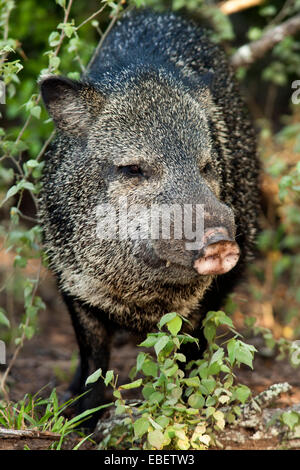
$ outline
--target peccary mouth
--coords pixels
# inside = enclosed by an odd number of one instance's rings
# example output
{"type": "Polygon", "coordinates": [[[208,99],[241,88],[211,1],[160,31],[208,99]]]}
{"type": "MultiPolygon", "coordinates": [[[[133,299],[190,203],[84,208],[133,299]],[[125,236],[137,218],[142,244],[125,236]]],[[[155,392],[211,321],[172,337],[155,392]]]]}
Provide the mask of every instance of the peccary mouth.
{"type": "Polygon", "coordinates": [[[183,242],[162,240],[154,247],[154,251],[147,261],[154,268],[162,269],[167,273],[177,278],[180,275],[192,278],[199,275],[205,276],[210,275],[218,275],[225,274],[235,267],[238,262],[240,255],[240,248],[226,228],[222,227],[213,227],[205,230],[201,249],[197,251],[193,251],[185,250],[183,242]]]}

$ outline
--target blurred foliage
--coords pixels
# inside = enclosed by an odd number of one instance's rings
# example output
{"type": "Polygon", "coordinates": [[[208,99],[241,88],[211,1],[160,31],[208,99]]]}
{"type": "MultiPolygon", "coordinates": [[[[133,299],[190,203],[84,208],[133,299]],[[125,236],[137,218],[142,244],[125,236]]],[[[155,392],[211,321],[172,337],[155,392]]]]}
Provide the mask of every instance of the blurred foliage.
{"type": "MultiPolygon", "coordinates": [[[[147,6],[159,10],[172,9],[213,26],[212,39],[222,43],[229,56],[237,47],[260,38],[267,29],[288,19],[300,11],[300,0],[265,0],[260,5],[227,16],[218,8],[219,2],[212,0],[142,0],[120,1],[46,0],[0,0],[0,75],[6,89],[6,104],[1,106],[2,120],[0,131],[0,210],[1,216],[0,235],[3,248],[1,253],[0,318],[1,337],[16,344],[16,353],[20,350],[25,339],[30,339],[38,328],[37,314],[45,305],[37,293],[41,268],[40,260],[46,265],[41,252],[41,231],[35,220],[39,182],[43,166],[43,154],[52,136],[53,125],[42,105],[37,84],[38,77],[44,73],[60,73],[72,78],[78,78],[90,59],[97,44],[113,24],[120,13],[129,8],[147,6]],[[21,319],[14,311],[23,311],[21,319]]],[[[257,126],[263,170],[264,210],[261,233],[258,240],[259,258],[251,268],[248,290],[248,294],[255,304],[248,302],[252,311],[242,308],[243,312],[257,317],[267,327],[279,321],[280,328],[275,331],[275,335],[293,339],[300,335],[299,309],[300,303],[300,210],[299,206],[300,178],[299,156],[300,152],[300,103],[292,103],[292,96],[297,90],[300,67],[300,35],[293,37],[286,37],[261,60],[248,68],[242,67],[237,70],[237,76],[257,126]],[[266,325],[269,315],[274,319],[266,325]]]]}

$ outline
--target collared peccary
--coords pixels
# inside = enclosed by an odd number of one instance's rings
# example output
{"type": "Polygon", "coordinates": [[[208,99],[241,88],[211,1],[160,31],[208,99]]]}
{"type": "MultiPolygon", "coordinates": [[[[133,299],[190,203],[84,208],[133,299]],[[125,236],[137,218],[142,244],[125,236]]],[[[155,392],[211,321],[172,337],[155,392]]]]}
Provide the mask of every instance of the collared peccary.
{"type": "MultiPolygon", "coordinates": [[[[159,14],[144,11],[126,14],[112,30],[80,81],[76,82],[57,76],[45,77],[40,83],[43,100],[57,128],[57,135],[46,155],[39,213],[44,235],[45,248],[58,281],[59,288],[70,311],[79,346],[81,361],[70,389],[73,394],[83,392],[86,377],[98,368],[107,369],[112,333],[120,327],[145,334],[154,330],[162,314],[173,311],[189,318],[194,327],[192,334],[199,337],[202,350],[205,345],[201,331],[201,321],[208,310],[217,309],[240,277],[245,263],[252,256],[259,212],[259,165],[257,160],[254,130],[226,57],[220,47],[209,40],[205,30],[171,13],[159,14]],[[190,208],[191,226],[197,239],[196,206],[204,208],[199,247],[187,248],[187,241],[191,241],[184,231],[182,237],[175,237],[175,215],[170,216],[170,237],[164,237],[160,226],[157,237],[119,236],[124,227],[120,221],[120,197],[132,208],[139,221],[137,206],[190,208]],[[118,219],[117,236],[102,236],[99,232],[99,207],[108,207],[112,227],[118,219]]],[[[80,403],[83,409],[94,407],[103,401],[103,389],[100,379],[80,403]]]]}

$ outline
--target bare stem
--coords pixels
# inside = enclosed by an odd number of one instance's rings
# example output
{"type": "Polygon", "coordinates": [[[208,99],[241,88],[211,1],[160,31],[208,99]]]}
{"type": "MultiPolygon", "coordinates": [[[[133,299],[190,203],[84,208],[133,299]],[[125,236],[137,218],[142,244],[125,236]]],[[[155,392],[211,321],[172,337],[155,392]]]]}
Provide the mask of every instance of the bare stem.
{"type": "Polygon", "coordinates": [[[270,29],[259,39],[243,46],[239,48],[231,58],[231,65],[235,68],[242,66],[248,66],[265,55],[270,50],[278,43],[283,40],[286,36],[293,35],[300,31],[300,13],[281,24],[270,29]]]}
{"type": "Polygon", "coordinates": [[[115,15],[114,15],[105,31],[100,40],[89,63],[87,67],[87,72],[89,71],[95,60],[100,50],[101,49],[106,38],[109,33],[117,20],[119,18],[120,6],[122,2],[122,0],[121,0],[118,5],[115,15]]]}
{"type": "Polygon", "coordinates": [[[106,4],[97,11],[85,20],[78,26],[77,25],[76,30],[80,29],[82,26],[89,22],[97,16],[105,9],[106,5],[106,4]]]}

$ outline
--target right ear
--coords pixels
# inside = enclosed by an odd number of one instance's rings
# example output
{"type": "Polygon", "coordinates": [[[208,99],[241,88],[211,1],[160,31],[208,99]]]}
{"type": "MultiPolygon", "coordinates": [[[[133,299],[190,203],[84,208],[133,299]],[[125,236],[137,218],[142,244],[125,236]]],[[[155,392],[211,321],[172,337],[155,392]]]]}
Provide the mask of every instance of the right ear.
{"type": "Polygon", "coordinates": [[[42,79],[39,83],[43,100],[47,109],[55,124],[59,129],[67,134],[74,136],[83,136],[87,135],[89,129],[96,116],[100,113],[104,103],[104,97],[94,88],[90,85],[81,82],[77,82],[66,78],[53,75],[42,79]]]}

